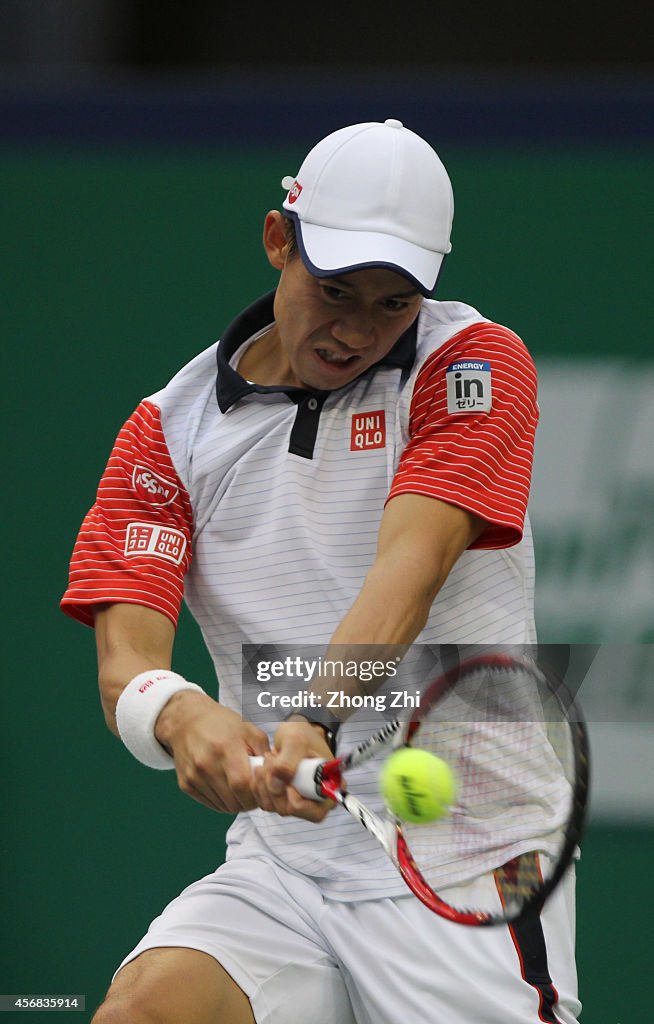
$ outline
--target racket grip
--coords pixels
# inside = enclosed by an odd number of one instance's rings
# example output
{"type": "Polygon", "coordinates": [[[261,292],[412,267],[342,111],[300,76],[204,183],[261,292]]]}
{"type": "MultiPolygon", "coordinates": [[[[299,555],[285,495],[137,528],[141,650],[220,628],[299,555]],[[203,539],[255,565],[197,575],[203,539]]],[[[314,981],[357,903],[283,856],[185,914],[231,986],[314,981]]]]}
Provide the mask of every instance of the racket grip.
{"type": "MultiPolygon", "coordinates": [[[[323,799],[316,783],[316,773],[319,766],[325,763],[324,759],[318,758],[307,758],[300,763],[293,779],[292,784],[299,793],[308,799],[319,801],[323,799]]],[[[260,756],[250,756],[249,759],[252,768],[262,765],[264,759],[260,756]]]]}

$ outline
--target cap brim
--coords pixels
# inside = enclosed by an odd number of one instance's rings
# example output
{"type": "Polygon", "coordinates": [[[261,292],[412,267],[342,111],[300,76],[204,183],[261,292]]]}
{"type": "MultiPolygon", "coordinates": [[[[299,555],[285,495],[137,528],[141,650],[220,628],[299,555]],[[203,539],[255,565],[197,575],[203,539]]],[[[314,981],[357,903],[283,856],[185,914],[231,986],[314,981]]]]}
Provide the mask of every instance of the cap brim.
{"type": "Polygon", "coordinates": [[[371,267],[382,267],[395,271],[411,281],[423,295],[428,296],[434,292],[444,254],[426,250],[402,239],[383,233],[352,231],[330,228],[301,221],[295,215],[296,236],[304,264],[313,275],[319,277],[329,277],[371,267]]]}

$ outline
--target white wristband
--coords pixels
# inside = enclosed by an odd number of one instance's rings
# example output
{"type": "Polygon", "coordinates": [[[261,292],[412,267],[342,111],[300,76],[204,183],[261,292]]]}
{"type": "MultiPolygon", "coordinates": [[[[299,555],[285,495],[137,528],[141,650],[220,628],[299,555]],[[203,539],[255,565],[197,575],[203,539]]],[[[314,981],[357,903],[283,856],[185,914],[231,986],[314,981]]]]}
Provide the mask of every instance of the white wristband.
{"type": "Polygon", "coordinates": [[[162,709],[175,693],[185,690],[195,690],[204,694],[202,688],[171,671],[154,669],[139,674],[130,681],[121,694],[116,705],[116,721],[119,734],[124,744],[137,760],[149,767],[157,769],[174,769],[174,760],[157,741],[154,730],[157,720],[162,709]]]}

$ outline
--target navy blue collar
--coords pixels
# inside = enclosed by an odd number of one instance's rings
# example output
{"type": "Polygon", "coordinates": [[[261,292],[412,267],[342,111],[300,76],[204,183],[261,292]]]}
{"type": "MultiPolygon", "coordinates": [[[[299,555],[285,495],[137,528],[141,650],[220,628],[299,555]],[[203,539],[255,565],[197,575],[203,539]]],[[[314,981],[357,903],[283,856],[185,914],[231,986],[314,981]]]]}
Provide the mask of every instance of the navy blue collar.
{"type": "MultiPolygon", "coordinates": [[[[275,292],[273,291],[254,302],[232,321],[223,334],[217,349],[217,377],[216,390],[219,408],[224,413],[238,400],[248,394],[284,393],[296,403],[309,393],[306,389],[286,386],[267,386],[250,383],[230,366],[230,360],[239,348],[252,336],[274,322],[273,307],[275,292]]],[[[417,319],[400,337],[388,354],[364,372],[369,375],[381,367],[392,367],[408,370],[413,366],[416,352],[417,319]]]]}

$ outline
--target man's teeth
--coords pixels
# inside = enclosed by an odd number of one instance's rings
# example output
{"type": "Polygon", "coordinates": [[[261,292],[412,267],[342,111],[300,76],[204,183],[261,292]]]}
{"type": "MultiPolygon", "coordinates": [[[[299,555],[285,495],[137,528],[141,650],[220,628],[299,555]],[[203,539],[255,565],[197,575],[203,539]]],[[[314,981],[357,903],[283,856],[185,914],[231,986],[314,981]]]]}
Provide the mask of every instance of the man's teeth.
{"type": "Polygon", "coordinates": [[[319,355],[328,362],[343,363],[347,362],[353,357],[349,355],[339,355],[333,352],[326,350],[318,350],[319,355]]]}

